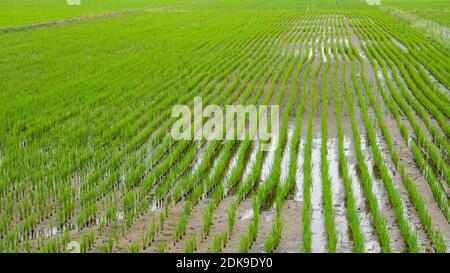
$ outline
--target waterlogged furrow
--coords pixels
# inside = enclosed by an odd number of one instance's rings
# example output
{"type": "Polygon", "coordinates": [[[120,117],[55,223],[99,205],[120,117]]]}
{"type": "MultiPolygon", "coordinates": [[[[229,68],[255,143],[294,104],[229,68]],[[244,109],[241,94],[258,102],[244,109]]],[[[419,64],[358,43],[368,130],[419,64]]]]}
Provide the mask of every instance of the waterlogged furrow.
{"type": "MultiPolygon", "coordinates": [[[[389,199],[395,210],[395,214],[397,218],[397,222],[400,228],[406,243],[410,252],[418,252],[420,248],[417,240],[417,236],[411,228],[411,225],[407,219],[403,207],[404,207],[400,195],[395,187],[391,174],[385,164],[380,150],[379,150],[377,138],[369,117],[366,103],[362,94],[362,91],[355,77],[352,76],[360,107],[362,113],[363,121],[370,143],[370,147],[377,167],[381,174],[382,180],[387,191],[389,199]]],[[[371,95],[371,88],[366,78],[362,59],[359,57],[361,78],[367,93],[371,95]]],[[[355,62],[355,49],[352,44],[353,52],[349,51],[350,58],[355,62]]]]}
{"type": "MultiPolygon", "coordinates": [[[[378,121],[382,130],[383,135],[386,140],[391,157],[397,168],[402,172],[402,181],[409,195],[411,200],[419,214],[423,226],[437,251],[445,251],[446,247],[441,234],[433,227],[429,213],[424,206],[422,197],[418,193],[407,174],[404,173],[404,167],[399,158],[397,151],[394,150],[390,134],[386,127],[382,122],[380,111],[372,94],[369,92],[369,97],[376,112],[378,121]]],[[[404,124],[399,117],[398,109],[392,104],[394,103],[388,96],[385,89],[381,86],[381,82],[377,74],[376,76],[377,84],[379,89],[383,96],[384,100],[393,114],[396,120],[402,134],[406,141],[409,141],[408,133],[404,124]]],[[[373,67],[376,67],[374,56],[375,52],[366,47],[365,49],[373,67]]],[[[383,64],[380,65],[384,68],[383,64]]]]}
{"type": "MultiPolygon", "coordinates": [[[[391,252],[390,238],[386,223],[380,211],[378,201],[372,189],[372,183],[366,163],[363,154],[361,146],[361,138],[356,120],[354,116],[354,105],[345,76],[346,66],[344,62],[343,76],[344,90],[348,108],[349,109],[350,119],[353,135],[353,143],[358,165],[357,169],[360,173],[361,182],[371,210],[372,216],[371,220],[374,226],[383,252],[391,252]]],[[[355,63],[352,61],[352,78],[355,74],[355,63]]]]}
{"type": "MultiPolygon", "coordinates": [[[[320,229],[312,231],[312,221],[314,210],[312,207],[311,189],[311,185],[314,181],[312,176],[313,168],[312,162],[313,140],[313,130],[314,112],[316,101],[316,80],[322,65],[322,59],[320,58],[318,64],[314,70],[310,87],[311,92],[310,109],[308,116],[308,123],[306,141],[304,147],[303,178],[303,197],[304,203],[302,215],[303,231],[303,243],[301,248],[302,252],[308,252],[322,250],[323,252],[323,245],[324,241],[320,239],[324,236],[320,229]],[[316,244],[313,245],[321,249],[312,249],[313,244],[312,239],[314,231],[314,239],[316,244]]],[[[319,172],[317,172],[315,177],[319,177],[319,172]]],[[[316,207],[316,213],[319,213],[316,207]]],[[[321,224],[316,222],[319,226],[321,224]]],[[[313,218],[317,220],[317,217],[313,218]]]]}

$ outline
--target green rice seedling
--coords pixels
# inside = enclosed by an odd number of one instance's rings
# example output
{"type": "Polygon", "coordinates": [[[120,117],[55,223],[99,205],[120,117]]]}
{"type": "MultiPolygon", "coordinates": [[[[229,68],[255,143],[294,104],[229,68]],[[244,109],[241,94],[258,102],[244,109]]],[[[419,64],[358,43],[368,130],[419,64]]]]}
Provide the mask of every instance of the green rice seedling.
{"type": "Polygon", "coordinates": [[[239,203],[240,202],[238,198],[234,198],[230,206],[230,208],[228,212],[228,218],[227,229],[229,234],[231,235],[234,228],[236,216],[236,209],[239,203]]]}
{"type": "Polygon", "coordinates": [[[212,206],[208,204],[208,205],[203,214],[203,228],[202,233],[204,238],[208,236],[212,222],[212,216],[213,210],[212,206]]]}
{"type": "Polygon", "coordinates": [[[107,226],[105,218],[101,218],[99,222],[99,234],[102,235],[103,233],[104,231],[105,233],[106,228],[106,224],[107,226]]]}
{"type": "Polygon", "coordinates": [[[81,238],[80,245],[80,249],[81,253],[84,253],[88,251],[89,249],[89,238],[88,234],[84,234],[81,238]]]}
{"type": "Polygon", "coordinates": [[[163,229],[165,225],[168,212],[169,212],[169,208],[168,207],[164,207],[163,211],[160,212],[159,217],[159,226],[154,220],[155,232],[157,233],[163,229]]]}
{"type": "Polygon", "coordinates": [[[138,244],[134,243],[133,242],[130,246],[129,251],[131,253],[137,253],[139,252],[139,248],[138,244]]]}
{"type": "Polygon", "coordinates": [[[249,246],[250,242],[249,235],[243,235],[240,237],[239,246],[239,252],[242,253],[247,253],[248,251],[249,246]]]}
{"type": "Polygon", "coordinates": [[[197,240],[195,235],[193,236],[192,236],[186,240],[185,247],[184,251],[187,253],[192,253],[196,250],[197,246],[197,240]]]}
{"type": "Polygon", "coordinates": [[[158,248],[159,253],[166,253],[167,251],[167,242],[165,240],[161,240],[163,241],[160,241],[158,248]]]}
{"type": "Polygon", "coordinates": [[[221,251],[223,243],[223,240],[224,238],[222,234],[219,234],[215,236],[212,243],[211,250],[212,253],[219,253],[221,251]]]}
{"type": "Polygon", "coordinates": [[[105,246],[106,246],[106,249],[105,249],[107,253],[112,253],[114,244],[114,236],[109,234],[108,239],[105,246]]]}
{"type": "Polygon", "coordinates": [[[278,244],[281,235],[282,229],[282,224],[281,219],[279,214],[276,214],[276,218],[274,224],[274,225],[268,238],[265,242],[264,245],[264,251],[268,253],[273,251],[278,244]]]}

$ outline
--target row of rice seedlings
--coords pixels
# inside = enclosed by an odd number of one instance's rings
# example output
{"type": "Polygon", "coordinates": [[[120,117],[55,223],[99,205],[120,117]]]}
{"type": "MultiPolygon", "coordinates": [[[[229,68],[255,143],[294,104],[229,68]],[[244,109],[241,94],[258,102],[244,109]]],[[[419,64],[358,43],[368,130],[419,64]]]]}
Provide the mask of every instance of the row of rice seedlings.
{"type": "MultiPolygon", "coordinates": [[[[274,203],[275,209],[275,220],[269,234],[264,243],[264,248],[265,252],[272,252],[277,246],[281,236],[282,227],[281,214],[281,206],[286,196],[295,184],[295,170],[291,169],[290,173],[291,177],[289,182],[285,181],[280,181],[280,170],[273,171],[276,167],[281,169],[282,156],[285,151],[284,148],[287,144],[288,123],[291,116],[295,111],[294,106],[294,101],[297,88],[297,83],[302,69],[308,58],[305,54],[302,58],[294,75],[290,90],[290,94],[282,119],[281,133],[278,146],[279,152],[276,152],[274,160],[276,165],[272,168],[272,173],[275,173],[276,177],[272,178],[272,181],[270,181],[272,174],[268,178],[269,181],[265,181],[261,189],[266,189],[266,191],[258,191],[258,195],[256,200],[260,203],[259,207],[263,205],[264,200],[270,196],[271,192],[275,191],[274,197],[275,201],[274,203]]],[[[291,137],[291,142],[298,145],[298,138],[294,141],[291,137]]],[[[290,158],[297,157],[297,152],[293,155],[291,150],[290,158]]],[[[294,136],[297,136],[301,127],[297,129],[298,133],[294,136]]],[[[297,151],[297,146],[292,151],[297,151]]],[[[304,105],[304,95],[302,94],[304,105]]],[[[300,109],[302,113],[304,111],[300,109]]],[[[293,166],[289,168],[295,168],[293,166]]]]}
{"type": "Polygon", "coordinates": [[[67,216],[67,213],[66,214],[67,216]]]}
{"type": "Polygon", "coordinates": [[[385,50],[390,59],[396,64],[404,80],[408,86],[412,93],[421,104],[427,109],[430,114],[438,123],[444,132],[450,137],[450,126],[447,119],[442,112],[438,109],[436,105],[423,95],[420,89],[414,83],[411,76],[406,67],[410,67],[393,54],[386,46],[382,45],[380,46],[385,49],[385,50]]]}
{"type": "MultiPolygon", "coordinates": [[[[175,241],[178,241],[185,233],[185,229],[188,216],[193,206],[197,204],[200,198],[204,192],[208,192],[217,181],[219,181],[231,157],[230,151],[232,150],[234,143],[233,141],[227,141],[222,150],[223,151],[220,157],[217,161],[218,162],[216,166],[209,176],[204,180],[204,186],[198,186],[193,189],[188,198],[183,209],[182,215],[180,216],[180,220],[177,224],[174,233],[175,241]]],[[[243,95],[244,104],[252,92],[258,80],[263,76],[264,69],[265,68],[261,66],[256,70],[257,74],[254,78],[250,83],[243,95]]],[[[205,160],[206,158],[205,156],[202,162],[206,168],[209,164],[209,160],[205,160]]],[[[191,188],[196,181],[192,181],[188,187],[191,188]]],[[[207,149],[211,149],[211,153],[212,153],[214,146],[211,146],[207,149]]],[[[238,94],[241,94],[242,91],[238,89],[238,94]]],[[[245,89],[245,84],[241,86],[245,89]]],[[[200,179],[201,182],[204,179],[200,179]]]]}
{"type": "MultiPolygon", "coordinates": [[[[318,64],[313,73],[310,88],[311,92],[310,103],[310,111],[308,114],[308,124],[305,143],[304,146],[303,178],[303,209],[302,213],[303,235],[303,243],[300,250],[302,252],[311,252],[311,236],[312,238],[311,229],[311,192],[312,176],[311,178],[312,164],[311,160],[312,152],[313,128],[314,115],[316,100],[316,87],[317,77],[322,65],[323,61],[321,57],[318,64]]],[[[317,50],[314,50],[316,54],[317,54],[317,50]]]]}
{"type": "MultiPolygon", "coordinates": [[[[254,216],[249,227],[248,233],[241,237],[239,252],[247,252],[249,248],[255,240],[258,231],[259,211],[261,207],[269,196],[270,193],[278,186],[280,178],[281,159],[286,141],[288,120],[292,110],[295,91],[295,89],[291,89],[287,105],[282,118],[282,124],[280,130],[280,134],[277,147],[275,151],[274,164],[271,169],[269,176],[266,181],[262,181],[260,186],[253,199],[253,212],[254,216]]],[[[279,213],[275,221],[273,232],[268,236],[273,239],[266,240],[265,247],[267,251],[273,250],[277,241],[281,235],[281,219],[279,213]]],[[[296,83],[299,77],[301,69],[304,63],[307,59],[303,58],[302,64],[300,64],[294,74],[293,82],[296,83]]],[[[314,58],[311,58],[307,68],[309,69],[314,58]]],[[[282,84],[281,90],[283,90],[285,84],[282,84]]],[[[279,104],[280,100],[279,98],[277,103],[279,104]]]]}
{"type": "Polygon", "coordinates": [[[36,252],[47,253],[54,253],[63,252],[66,244],[70,241],[71,237],[70,232],[66,229],[63,233],[58,236],[45,240],[45,238],[41,237],[37,240],[33,241],[28,238],[23,239],[19,238],[18,233],[14,233],[14,237],[9,236],[7,241],[0,244],[0,252],[10,252],[21,253],[25,252],[30,253],[36,252]],[[22,243],[22,245],[19,244],[22,243]]]}
{"type": "Polygon", "coordinates": [[[259,188],[254,200],[256,201],[258,207],[261,207],[266,201],[271,202],[271,200],[267,200],[272,191],[278,184],[280,178],[281,164],[281,160],[284,148],[286,142],[288,127],[288,119],[291,112],[295,93],[295,91],[291,89],[290,91],[286,86],[291,75],[293,71],[293,68],[298,67],[294,72],[292,79],[292,82],[294,82],[298,79],[301,69],[303,65],[299,63],[300,59],[298,57],[294,60],[295,66],[291,67],[285,75],[280,88],[276,102],[277,105],[280,105],[282,98],[287,90],[290,94],[286,104],[284,107],[282,122],[280,128],[280,134],[276,140],[278,144],[275,151],[275,155],[272,167],[269,175],[265,182],[264,180],[259,188]]]}
{"type": "MultiPolygon", "coordinates": [[[[159,199],[163,197],[163,195],[167,194],[167,193],[171,187],[174,180],[175,179],[173,179],[165,180],[168,182],[161,184],[164,186],[159,187],[155,190],[156,192],[156,198],[160,198],[159,199]]],[[[181,189],[180,187],[176,187],[177,190],[175,191],[176,195],[174,199],[177,200],[181,195],[181,189]]],[[[173,178],[177,176],[178,174],[179,173],[174,173],[168,176],[170,176],[173,178]]]]}
{"type": "MultiPolygon", "coordinates": [[[[204,154],[204,158],[195,173],[194,173],[182,180],[174,186],[172,192],[174,201],[178,201],[182,196],[188,193],[191,188],[192,183],[196,183],[197,180],[201,178],[203,173],[209,165],[209,159],[212,158],[213,153],[219,142],[217,141],[211,141],[210,145],[204,154]]],[[[239,89],[235,93],[238,95],[240,95],[245,87],[245,85],[241,85],[239,89]]],[[[263,53],[259,59],[267,55],[269,48],[265,48],[263,53]]],[[[244,83],[250,81],[250,75],[246,76],[244,83]]],[[[258,68],[259,73],[262,73],[261,67],[253,67],[258,68]]],[[[274,59],[273,55],[270,59],[274,59]]]]}
{"type": "MultiPolygon", "coordinates": [[[[424,135],[424,134],[421,130],[420,126],[415,121],[412,113],[408,113],[408,117],[411,121],[413,128],[417,134],[419,139],[419,143],[423,148],[430,156],[430,161],[434,163],[438,175],[441,174],[446,181],[449,186],[450,184],[450,171],[448,165],[445,161],[445,156],[448,155],[448,151],[445,146],[447,142],[444,136],[440,137],[445,139],[440,141],[444,147],[444,158],[442,158],[438,151],[437,147],[436,147],[430,142],[428,140],[424,135]]],[[[373,33],[375,36],[380,34],[376,33],[373,33]]],[[[369,30],[368,33],[372,34],[369,30]]],[[[392,52],[388,51],[388,54],[392,52]]],[[[428,115],[425,112],[424,115],[428,115]]],[[[394,55],[397,53],[393,52],[394,55]]],[[[431,92],[433,91],[428,91],[431,92]]]]}
{"type": "MultiPolygon", "coordinates": [[[[311,156],[312,134],[312,114],[308,114],[308,126],[306,140],[304,147],[304,152],[303,175],[303,192],[304,202],[302,218],[303,228],[303,241],[302,252],[311,252],[311,227],[310,229],[311,222],[311,195],[310,191],[311,183],[311,156]]],[[[313,108],[312,103],[311,105],[311,111],[313,108]]],[[[314,98],[313,94],[311,97],[314,98]]]]}
{"type": "MultiPolygon", "coordinates": [[[[161,179],[161,176],[155,178],[155,176],[151,177],[152,176],[147,176],[149,177],[146,177],[141,185],[140,189],[141,195],[147,191],[153,184],[156,178],[157,179],[161,179]]],[[[225,100],[226,95],[234,89],[233,84],[232,86],[227,88],[228,92],[223,92],[217,99],[224,102],[225,100]]],[[[142,206],[141,210],[143,209],[145,210],[148,205],[144,205],[151,203],[147,201],[145,202],[141,201],[142,206]]],[[[187,167],[191,160],[185,160],[184,162],[184,166],[187,167]]],[[[191,155],[191,159],[193,158],[194,152],[191,148],[191,152],[187,152],[191,155]]],[[[173,163],[175,160],[176,156],[173,156],[171,160],[167,161],[173,163]]],[[[237,84],[237,82],[235,79],[234,83],[237,84]]],[[[174,151],[172,151],[173,155],[174,151]]]]}
{"type": "MultiPolygon", "coordinates": [[[[264,152],[256,147],[257,151],[256,152],[255,161],[251,167],[251,172],[238,186],[235,197],[231,203],[228,214],[228,222],[226,230],[220,233],[214,237],[211,249],[212,252],[219,252],[226,244],[229,238],[233,233],[234,226],[236,218],[236,210],[242,201],[246,199],[251,190],[256,186],[256,182],[259,181],[262,166],[264,158],[264,152]]],[[[272,98],[276,84],[280,78],[281,74],[284,70],[280,68],[275,75],[268,93],[264,102],[264,104],[268,104],[272,98]]],[[[241,237],[240,249],[244,252],[248,248],[249,242],[248,237],[241,237]]],[[[310,27],[307,32],[303,34],[300,39],[301,41],[308,40],[312,33],[310,27]]]]}
{"type": "Polygon", "coordinates": [[[192,236],[186,240],[186,242],[184,252],[187,253],[192,253],[196,250],[197,246],[197,240],[196,235],[194,235],[192,236]]]}
{"type": "MultiPolygon", "coordinates": [[[[204,211],[203,215],[204,217],[202,235],[205,239],[209,235],[210,227],[211,227],[213,214],[219,203],[224,197],[231,188],[239,180],[243,173],[245,164],[245,158],[253,136],[257,132],[253,130],[248,133],[249,138],[243,141],[240,149],[237,161],[235,167],[231,171],[230,177],[227,177],[224,183],[219,183],[216,188],[204,211]]],[[[253,100],[250,104],[256,105],[259,99],[263,93],[264,89],[270,78],[273,74],[275,70],[275,65],[271,70],[266,73],[260,84],[255,96],[253,100]]],[[[285,60],[281,66],[280,70],[282,70],[286,64],[287,60],[285,60]]],[[[243,128],[238,128],[236,133],[240,134],[243,128]]],[[[253,129],[254,127],[250,127],[253,129]]]]}
{"type": "Polygon", "coordinates": [[[168,209],[168,205],[166,205],[159,215],[159,219],[157,221],[157,218],[153,218],[149,226],[144,231],[141,239],[142,243],[142,247],[144,251],[145,250],[154,242],[155,242],[156,238],[161,231],[163,230],[165,223],[165,219],[167,215],[168,209]]]}
{"type": "Polygon", "coordinates": [[[414,67],[418,72],[420,76],[420,78],[424,81],[428,88],[439,97],[442,98],[443,102],[448,103],[450,103],[450,94],[441,89],[441,87],[437,84],[438,80],[434,80],[430,77],[434,77],[434,75],[433,74],[429,74],[424,68],[423,64],[422,64],[408,52],[404,55],[407,59],[414,67]]]}
{"type": "MultiPolygon", "coordinates": [[[[191,97],[183,96],[186,98],[181,100],[187,103],[191,99],[193,95],[198,95],[197,89],[198,88],[194,89],[199,83],[201,83],[199,91],[200,90],[201,90],[203,85],[203,88],[207,82],[208,84],[208,80],[201,80],[204,78],[211,80],[212,76],[211,74],[205,74],[205,70],[203,73],[198,73],[191,81],[188,86],[188,90],[192,91],[191,92],[191,97]]],[[[161,113],[157,113],[161,117],[166,118],[171,115],[170,114],[170,109],[168,107],[162,108],[160,108],[166,110],[164,111],[165,115],[161,115],[161,113]]],[[[222,61],[218,61],[221,60],[219,55],[216,62],[221,64],[217,67],[226,67],[230,66],[226,64],[224,59],[222,57],[222,61]]],[[[161,125],[161,121],[164,121],[164,119],[158,118],[159,123],[157,122],[152,123],[154,124],[161,125]]],[[[168,128],[171,126],[169,124],[169,127],[168,126],[164,126],[164,128],[168,128]]],[[[239,42],[242,43],[246,41],[244,40],[239,42]]],[[[219,68],[219,70],[217,71],[219,71],[223,70],[219,68]]],[[[161,135],[161,133],[158,134],[161,135]]],[[[204,66],[203,69],[204,70],[204,66]]]]}
{"type": "Polygon", "coordinates": [[[379,17],[376,19],[380,21],[379,26],[384,30],[390,34],[407,47],[409,53],[420,62],[443,84],[448,88],[450,88],[448,65],[446,61],[448,58],[440,44],[434,43],[422,35],[419,35],[416,31],[411,28],[406,27],[399,24],[393,24],[386,21],[389,18],[386,16],[382,18],[379,17]]]}
{"type": "MultiPolygon", "coordinates": [[[[361,182],[372,213],[372,218],[371,220],[375,228],[383,252],[390,252],[391,249],[390,244],[390,238],[386,223],[381,213],[378,203],[378,201],[372,189],[372,183],[366,163],[363,154],[361,147],[361,138],[355,116],[354,109],[354,103],[351,96],[345,73],[346,69],[346,64],[344,61],[342,72],[343,87],[349,111],[350,119],[353,135],[353,142],[359,171],[360,171],[361,182]]],[[[352,77],[356,77],[356,65],[352,60],[351,73],[352,77]]],[[[348,52],[351,48],[345,47],[343,53],[348,52]]]]}
{"type": "Polygon", "coordinates": [[[334,221],[334,217],[332,199],[331,184],[331,180],[328,172],[329,168],[327,157],[327,152],[328,148],[327,145],[328,141],[327,124],[327,106],[328,102],[327,95],[327,77],[331,59],[329,54],[327,50],[326,54],[327,62],[323,71],[322,76],[322,90],[321,94],[322,106],[321,131],[321,168],[322,190],[322,199],[324,211],[325,219],[325,223],[327,238],[327,250],[332,253],[336,251],[337,237],[336,229],[334,221]]]}
{"type": "MultiPolygon", "coordinates": [[[[409,195],[410,199],[419,215],[423,227],[431,241],[435,249],[439,252],[445,252],[447,247],[442,235],[433,225],[431,217],[426,207],[422,196],[418,192],[413,182],[405,171],[404,166],[401,162],[397,152],[395,150],[388,130],[382,129],[383,136],[386,140],[387,145],[393,161],[401,175],[402,181],[409,195]]],[[[408,131],[405,124],[400,118],[399,110],[393,100],[389,98],[387,92],[382,85],[379,76],[375,75],[378,88],[380,91],[386,104],[389,108],[391,113],[394,115],[403,137],[406,142],[410,141],[413,142],[416,141],[408,135],[408,131]]],[[[366,48],[365,51],[373,67],[377,67],[375,61],[385,70],[384,64],[372,49],[366,48]]],[[[386,78],[388,82],[391,80],[386,78]]],[[[372,100],[372,96],[368,97],[372,100]]]]}
{"type": "Polygon", "coordinates": [[[425,73],[419,73],[420,70],[415,68],[418,66],[418,63],[410,63],[411,58],[410,53],[400,49],[398,46],[394,46],[390,41],[392,40],[390,34],[385,32],[381,31],[379,32],[385,40],[384,44],[397,54],[397,56],[402,56],[406,57],[402,59],[402,62],[414,82],[422,93],[428,99],[439,109],[448,117],[449,107],[445,104],[449,102],[448,100],[448,96],[445,95],[439,99],[436,93],[428,84],[429,82],[427,81],[428,77],[425,73]]]}
{"type": "MultiPolygon", "coordinates": [[[[432,170],[424,156],[421,152],[421,150],[417,144],[408,139],[408,145],[410,145],[413,155],[414,159],[418,166],[422,171],[432,191],[433,195],[436,200],[438,205],[444,214],[447,219],[450,219],[450,212],[449,203],[442,185],[439,183],[438,179],[434,174],[432,170]]],[[[395,69],[393,65],[386,55],[382,48],[377,49],[373,48],[389,65],[393,69],[395,69]]],[[[423,114],[427,115],[426,113],[423,114]]]]}
{"type": "MultiPolygon", "coordinates": [[[[447,151],[450,151],[450,147],[444,135],[442,135],[437,127],[431,122],[429,117],[424,108],[417,101],[413,100],[405,100],[398,92],[395,88],[390,80],[386,82],[388,87],[391,92],[393,97],[397,104],[401,106],[402,111],[405,113],[409,120],[418,137],[420,138],[420,142],[424,142],[425,136],[420,132],[420,128],[419,124],[415,120],[413,110],[411,110],[411,106],[423,121],[426,127],[433,137],[433,141],[444,150],[444,154],[447,154],[447,151]]],[[[397,83],[400,87],[400,89],[403,93],[407,93],[406,88],[399,78],[395,70],[392,70],[392,74],[397,83]]],[[[441,166],[440,162],[432,156],[433,161],[437,167],[441,166]]],[[[383,65],[382,68],[383,75],[386,79],[385,74],[387,75],[387,71],[386,66],[383,65]]],[[[372,46],[367,44],[367,48],[373,51],[376,49],[372,46]]],[[[393,64],[390,61],[385,58],[384,59],[388,65],[393,64]]],[[[432,155],[430,147],[428,144],[426,149],[430,152],[430,156],[432,155]]],[[[380,51],[379,56],[385,56],[383,51],[380,51]]],[[[433,152],[437,154],[437,151],[433,152]]]]}
{"type": "MultiPolygon", "coordinates": [[[[228,222],[226,234],[228,234],[228,239],[232,235],[234,227],[236,216],[236,210],[239,205],[251,192],[255,188],[261,176],[261,172],[265,156],[263,151],[260,147],[260,142],[255,149],[257,149],[255,162],[254,162],[250,173],[243,182],[239,185],[236,196],[232,202],[230,208],[228,215],[228,222]]],[[[248,240],[246,240],[246,244],[248,244],[248,240]]],[[[255,217],[255,215],[252,216],[255,217]]]]}
{"type": "Polygon", "coordinates": [[[90,231],[82,235],[80,242],[80,251],[83,253],[92,250],[93,244],[94,246],[95,232],[92,230],[90,230],[90,231]]]}
{"type": "MultiPolygon", "coordinates": [[[[345,202],[349,226],[353,239],[354,247],[354,251],[359,253],[364,252],[365,246],[365,239],[362,231],[354,194],[352,188],[352,184],[348,169],[348,162],[345,154],[344,141],[344,134],[341,116],[341,104],[340,97],[338,93],[337,83],[338,75],[338,65],[334,66],[332,76],[332,83],[333,95],[335,106],[335,114],[338,139],[338,151],[339,167],[344,186],[345,196],[345,202]]],[[[332,44],[332,51],[335,56],[339,56],[336,47],[332,44]]],[[[344,69],[345,67],[339,68],[344,69]]]]}
{"type": "MultiPolygon", "coordinates": [[[[172,142],[170,139],[171,138],[166,136],[168,135],[165,131],[163,135],[164,137],[165,135],[165,139],[163,139],[169,143],[172,142]]],[[[149,161],[154,162],[161,158],[161,156],[157,156],[152,160],[149,161]]],[[[209,96],[209,98],[214,98],[213,94],[211,94],[210,92],[206,92],[206,94],[210,93],[209,96]]],[[[138,173],[138,177],[141,177],[143,173],[142,171],[139,175],[138,173]]],[[[228,70],[226,70],[230,73],[232,71],[228,70]]],[[[145,161],[144,163],[140,163],[144,165],[145,167],[145,161]]],[[[154,169],[153,172],[154,172],[158,169],[154,169]]],[[[219,90],[222,88],[219,88],[215,90],[219,90]]],[[[205,101],[206,104],[209,101],[205,101]]],[[[173,161],[174,160],[170,160],[169,162],[173,161]]],[[[167,163],[167,161],[169,160],[165,159],[167,163]]],[[[225,75],[227,74],[223,74],[221,75],[225,75]]],[[[178,142],[181,143],[183,142],[178,142]]]]}
{"type": "MultiPolygon", "coordinates": [[[[357,79],[352,74],[352,81],[353,81],[360,107],[363,121],[369,140],[374,160],[380,171],[383,183],[387,191],[389,199],[395,211],[396,219],[401,231],[406,244],[410,252],[416,252],[420,251],[420,247],[418,243],[416,232],[411,228],[411,224],[406,216],[402,199],[398,191],[394,186],[394,182],[388,168],[384,162],[384,159],[380,150],[377,144],[377,137],[369,116],[367,106],[357,79]]],[[[357,51],[353,44],[350,44],[353,51],[348,51],[349,55],[353,62],[359,59],[360,67],[360,77],[364,85],[365,90],[371,101],[375,103],[372,106],[376,114],[377,119],[381,128],[387,132],[387,128],[383,120],[380,110],[376,101],[371,92],[371,88],[365,76],[364,64],[362,58],[356,54],[357,51]]]]}
{"type": "MultiPolygon", "coordinates": [[[[97,204],[93,204],[86,207],[81,211],[77,214],[76,221],[75,221],[77,226],[81,229],[86,226],[93,223],[95,221],[98,210],[97,204]]],[[[129,200],[134,201],[134,196],[128,196],[129,198],[124,200],[128,201],[129,200]]]]}
{"type": "MultiPolygon", "coordinates": [[[[299,147],[299,143],[303,117],[304,108],[308,90],[306,87],[306,78],[309,73],[312,61],[312,58],[306,67],[303,78],[303,86],[296,112],[295,128],[291,137],[290,150],[290,160],[288,174],[285,180],[277,188],[275,200],[275,221],[270,232],[268,237],[265,242],[264,246],[265,252],[273,252],[279,244],[283,227],[281,219],[281,209],[287,196],[292,190],[296,182],[297,166],[299,147]]],[[[293,91],[297,89],[297,81],[293,81],[292,86],[293,91]]],[[[305,59],[301,62],[302,66],[306,61],[307,56],[304,56],[305,59]]],[[[306,45],[306,52],[308,52],[308,45],[306,45]]]]}

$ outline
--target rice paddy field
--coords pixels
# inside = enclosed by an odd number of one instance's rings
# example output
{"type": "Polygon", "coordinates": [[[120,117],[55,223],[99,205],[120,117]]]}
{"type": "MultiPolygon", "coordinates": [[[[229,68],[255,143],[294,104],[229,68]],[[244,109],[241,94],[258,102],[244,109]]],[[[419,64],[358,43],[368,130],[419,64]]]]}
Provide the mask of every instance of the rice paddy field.
{"type": "MultiPolygon", "coordinates": [[[[77,245],[82,252],[450,252],[450,50],[447,37],[438,40],[378,6],[355,0],[81,0],[81,6],[70,6],[60,0],[0,0],[0,252],[68,252],[70,245],[77,245]],[[201,97],[204,104],[280,105],[280,133],[273,140],[277,148],[270,151],[260,149],[261,142],[250,140],[174,140],[169,132],[176,119],[171,117],[172,107],[180,103],[193,107],[193,97],[201,97]]],[[[432,2],[443,14],[429,17],[427,9],[421,16],[448,26],[448,1],[392,1],[400,9],[421,10],[432,2]]]]}

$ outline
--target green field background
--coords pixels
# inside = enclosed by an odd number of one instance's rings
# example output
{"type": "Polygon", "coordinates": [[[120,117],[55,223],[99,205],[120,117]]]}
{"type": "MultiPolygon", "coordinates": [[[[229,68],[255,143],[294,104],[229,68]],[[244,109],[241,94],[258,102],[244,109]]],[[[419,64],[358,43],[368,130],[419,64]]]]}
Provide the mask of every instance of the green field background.
{"type": "Polygon", "coordinates": [[[389,0],[383,1],[383,5],[395,7],[407,12],[411,12],[419,16],[429,20],[434,21],[448,27],[450,26],[450,0],[389,0]]]}
{"type": "Polygon", "coordinates": [[[299,9],[304,10],[308,8],[356,8],[367,7],[364,1],[356,0],[320,0],[316,1],[308,0],[251,0],[247,1],[231,0],[81,0],[81,6],[71,6],[67,5],[66,0],[0,0],[0,26],[12,26],[75,17],[131,9],[142,9],[142,10],[154,8],[179,9],[197,11],[225,11],[248,10],[288,10],[299,9]]]}

